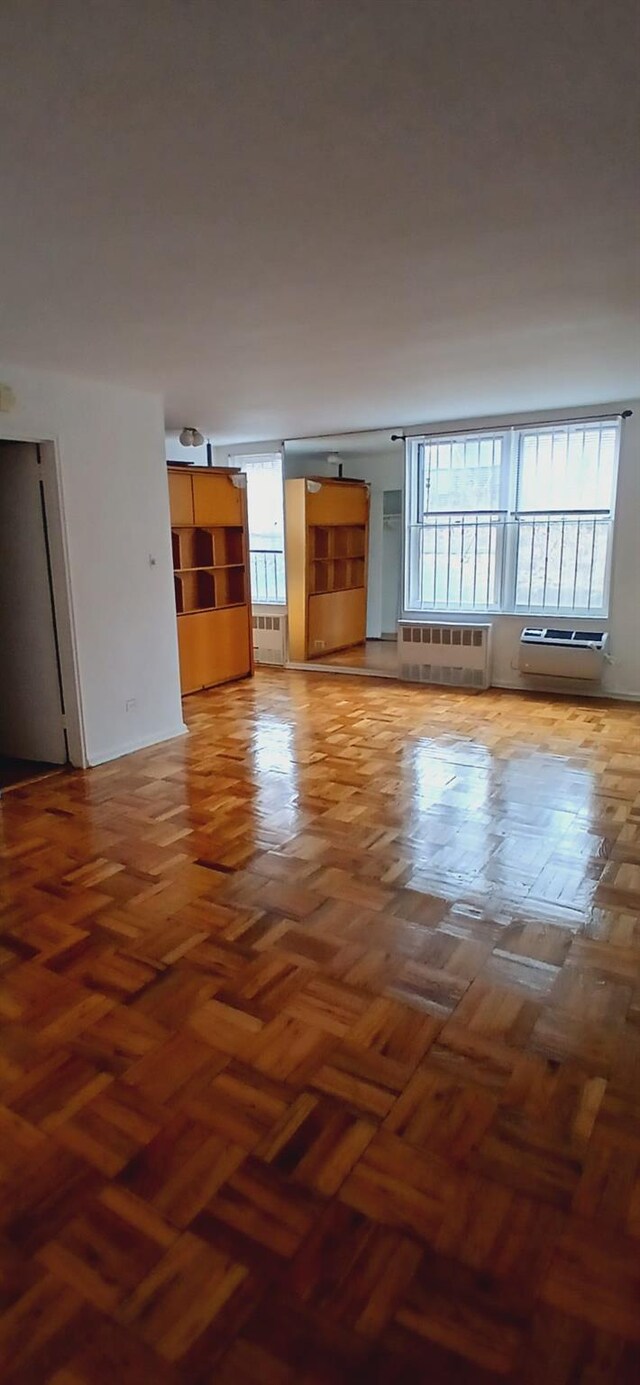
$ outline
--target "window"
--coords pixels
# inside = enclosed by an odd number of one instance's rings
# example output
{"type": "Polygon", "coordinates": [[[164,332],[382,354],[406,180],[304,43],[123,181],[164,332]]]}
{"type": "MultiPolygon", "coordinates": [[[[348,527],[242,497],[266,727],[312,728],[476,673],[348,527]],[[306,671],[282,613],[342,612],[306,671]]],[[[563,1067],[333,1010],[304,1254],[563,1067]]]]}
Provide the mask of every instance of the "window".
{"type": "Polygon", "coordinates": [[[609,555],[617,456],[619,425],[610,423],[585,427],[521,431],[518,438],[516,509],[515,609],[564,612],[604,613],[607,607],[609,555]]]}
{"type": "Polygon", "coordinates": [[[492,431],[441,438],[409,439],[407,445],[407,525],[405,551],[405,606],[408,611],[523,612],[563,615],[603,615],[607,612],[611,539],[619,433],[618,421],[595,422],[492,431]]]}
{"type": "Polygon", "coordinates": [[[272,454],[239,455],[228,458],[231,465],[240,467],[247,475],[247,488],[251,575],[252,603],[285,603],[284,525],[282,457],[280,452],[272,454]]]}

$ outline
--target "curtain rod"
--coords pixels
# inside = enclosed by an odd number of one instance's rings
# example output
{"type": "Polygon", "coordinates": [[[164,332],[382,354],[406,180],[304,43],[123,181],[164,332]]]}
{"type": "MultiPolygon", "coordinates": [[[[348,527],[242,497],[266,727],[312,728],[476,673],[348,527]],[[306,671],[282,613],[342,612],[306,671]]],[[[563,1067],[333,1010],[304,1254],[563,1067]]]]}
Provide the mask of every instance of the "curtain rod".
{"type": "Polygon", "coordinates": [[[403,433],[391,434],[391,442],[401,441],[431,439],[440,437],[447,438],[460,435],[469,435],[485,433],[504,432],[509,428],[518,430],[530,426],[550,427],[593,422],[603,422],[620,419],[625,420],[632,416],[633,410],[624,410],[620,412],[605,414],[598,414],[555,419],[557,420],[530,419],[503,427],[498,426],[474,429],[469,427],[443,431],[436,433],[408,434],[403,433]]]}

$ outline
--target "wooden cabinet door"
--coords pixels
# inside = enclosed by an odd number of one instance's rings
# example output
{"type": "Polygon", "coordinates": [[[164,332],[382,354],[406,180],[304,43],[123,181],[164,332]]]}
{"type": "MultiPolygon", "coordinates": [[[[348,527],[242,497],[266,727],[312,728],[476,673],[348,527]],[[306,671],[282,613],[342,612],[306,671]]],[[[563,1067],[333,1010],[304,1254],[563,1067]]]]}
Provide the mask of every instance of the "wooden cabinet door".
{"type": "Polygon", "coordinates": [[[366,621],[366,591],[362,588],[310,596],[308,603],[308,657],[321,659],[322,653],[348,647],[361,642],[365,639],[366,621]]]}
{"type": "Polygon", "coordinates": [[[211,682],[219,683],[246,676],[252,671],[252,644],[247,606],[211,611],[209,618],[211,622],[212,657],[213,662],[211,682]]]}
{"type": "Polygon", "coordinates": [[[204,469],[202,475],[192,474],[195,524],[205,526],[242,526],[244,519],[244,509],[243,502],[246,492],[234,484],[232,475],[222,475],[218,472],[207,473],[204,469]]]}
{"type": "Polygon", "coordinates": [[[306,518],[309,525],[317,525],[365,524],[368,519],[369,498],[367,488],[363,485],[352,485],[334,482],[335,483],[322,483],[318,491],[310,491],[307,487],[306,504],[306,518]]]}
{"type": "Polygon", "coordinates": [[[210,680],[208,676],[211,668],[210,641],[210,630],[208,624],[209,613],[204,612],[179,616],[177,621],[181,685],[182,694],[187,694],[205,687],[210,680]]]}
{"type": "Polygon", "coordinates": [[[171,524],[175,526],[190,526],[194,524],[193,506],[192,479],[190,474],[170,470],[168,474],[171,524]]]}
{"type": "Polygon", "coordinates": [[[178,617],[178,636],[182,693],[185,694],[248,675],[252,670],[252,654],[247,607],[243,606],[216,611],[197,612],[178,617]]]}

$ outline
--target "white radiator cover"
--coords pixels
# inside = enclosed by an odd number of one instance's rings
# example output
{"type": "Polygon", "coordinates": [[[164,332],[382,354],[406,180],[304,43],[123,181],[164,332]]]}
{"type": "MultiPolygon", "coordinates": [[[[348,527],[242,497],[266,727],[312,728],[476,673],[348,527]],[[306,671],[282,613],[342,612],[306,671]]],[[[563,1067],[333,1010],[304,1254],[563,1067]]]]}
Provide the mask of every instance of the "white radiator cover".
{"type": "Polygon", "coordinates": [[[280,607],[273,609],[253,608],[252,615],[254,658],[256,663],[278,665],[284,665],[287,657],[287,621],[285,608],[280,607]]]}
{"type": "Polygon", "coordinates": [[[398,672],[401,679],[419,682],[480,689],[489,687],[491,678],[491,624],[460,625],[456,623],[424,622],[405,619],[398,622],[398,672]]]}

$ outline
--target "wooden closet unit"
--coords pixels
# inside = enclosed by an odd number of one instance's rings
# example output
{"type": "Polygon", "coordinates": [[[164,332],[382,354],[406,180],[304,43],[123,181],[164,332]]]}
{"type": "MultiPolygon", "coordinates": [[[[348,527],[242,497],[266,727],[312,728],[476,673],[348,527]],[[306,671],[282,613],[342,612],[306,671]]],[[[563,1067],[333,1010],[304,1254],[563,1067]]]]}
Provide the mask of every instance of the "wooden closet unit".
{"type": "Polygon", "coordinates": [[[301,662],[363,642],[366,635],[366,600],[369,500],[368,486],[363,482],[320,478],[289,479],[285,484],[285,524],[288,606],[289,650],[291,661],[301,662]]]}
{"type": "Polygon", "coordinates": [[[174,581],[182,694],[253,674],[253,654],[248,554],[249,550],[245,477],[237,468],[193,468],[168,466],[174,581]]]}

